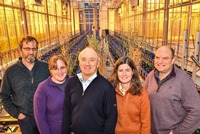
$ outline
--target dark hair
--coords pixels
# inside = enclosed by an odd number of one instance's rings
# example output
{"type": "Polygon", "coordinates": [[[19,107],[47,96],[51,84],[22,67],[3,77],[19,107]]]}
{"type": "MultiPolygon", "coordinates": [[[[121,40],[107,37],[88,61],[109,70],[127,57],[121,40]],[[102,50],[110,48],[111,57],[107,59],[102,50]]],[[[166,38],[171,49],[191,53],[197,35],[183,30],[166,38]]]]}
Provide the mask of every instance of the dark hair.
{"type": "Polygon", "coordinates": [[[123,64],[126,64],[130,66],[133,72],[133,73],[131,81],[131,86],[129,92],[133,95],[139,95],[141,94],[141,90],[142,86],[141,81],[140,81],[137,69],[132,59],[126,56],[119,58],[116,62],[113,70],[111,74],[110,81],[111,83],[114,87],[115,89],[116,87],[119,82],[119,80],[117,74],[118,67],[123,64]]]}
{"type": "Polygon", "coordinates": [[[26,43],[34,41],[36,42],[36,47],[38,50],[38,43],[37,39],[31,36],[27,36],[23,38],[22,39],[19,44],[21,51],[22,49],[24,41],[26,43]]]}

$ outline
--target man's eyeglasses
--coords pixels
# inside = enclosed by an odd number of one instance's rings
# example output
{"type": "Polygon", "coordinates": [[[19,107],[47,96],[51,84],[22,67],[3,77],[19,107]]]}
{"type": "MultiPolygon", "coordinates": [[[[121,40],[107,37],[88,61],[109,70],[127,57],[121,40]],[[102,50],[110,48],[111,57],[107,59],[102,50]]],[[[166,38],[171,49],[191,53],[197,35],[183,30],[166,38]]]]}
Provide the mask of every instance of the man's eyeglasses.
{"type": "Polygon", "coordinates": [[[27,48],[21,48],[24,49],[26,51],[31,51],[29,50],[35,51],[38,49],[36,48],[31,48],[25,47],[27,48]]]}

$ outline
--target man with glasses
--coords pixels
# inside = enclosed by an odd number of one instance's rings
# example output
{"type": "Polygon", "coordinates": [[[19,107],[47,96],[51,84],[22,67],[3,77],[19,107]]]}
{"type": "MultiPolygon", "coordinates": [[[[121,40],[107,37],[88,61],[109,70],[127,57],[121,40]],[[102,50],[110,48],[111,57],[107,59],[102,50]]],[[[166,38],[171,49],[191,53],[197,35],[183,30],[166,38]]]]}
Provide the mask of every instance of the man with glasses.
{"type": "Polygon", "coordinates": [[[35,38],[31,36],[26,36],[28,37],[23,38],[19,44],[21,52],[21,57],[20,57],[18,62],[13,65],[6,70],[4,75],[3,78],[0,95],[1,95],[3,105],[6,111],[13,117],[18,119],[18,121],[22,134],[39,134],[34,118],[33,111],[33,97],[37,87],[39,83],[45,79],[49,76],[48,66],[47,63],[40,61],[35,57],[37,57],[38,49],[38,42],[35,38]]]}

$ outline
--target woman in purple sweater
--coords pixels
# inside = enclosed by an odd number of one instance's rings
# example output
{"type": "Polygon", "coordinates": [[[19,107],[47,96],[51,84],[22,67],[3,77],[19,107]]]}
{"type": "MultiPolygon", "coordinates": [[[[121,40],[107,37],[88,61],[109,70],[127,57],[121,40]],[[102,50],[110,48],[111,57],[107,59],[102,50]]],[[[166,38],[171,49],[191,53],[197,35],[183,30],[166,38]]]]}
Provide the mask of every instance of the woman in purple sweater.
{"type": "Polygon", "coordinates": [[[53,55],[50,59],[48,63],[48,67],[51,74],[47,79],[40,83],[35,93],[34,98],[34,115],[40,134],[61,134],[62,115],[63,113],[64,92],[65,87],[69,79],[69,77],[67,74],[67,63],[64,58],[60,55],[53,55]]]}

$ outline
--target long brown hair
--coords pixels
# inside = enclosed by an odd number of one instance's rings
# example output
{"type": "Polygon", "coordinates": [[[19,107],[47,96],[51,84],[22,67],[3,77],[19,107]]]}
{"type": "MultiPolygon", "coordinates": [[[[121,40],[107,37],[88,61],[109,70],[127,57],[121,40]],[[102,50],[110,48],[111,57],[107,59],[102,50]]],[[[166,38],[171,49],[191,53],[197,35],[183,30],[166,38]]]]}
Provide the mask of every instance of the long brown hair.
{"type": "Polygon", "coordinates": [[[131,81],[131,86],[129,92],[133,95],[139,95],[141,94],[141,90],[142,86],[141,81],[140,81],[137,69],[132,59],[126,56],[122,56],[124,57],[120,57],[116,62],[113,70],[111,74],[110,81],[115,88],[116,88],[116,87],[119,82],[119,80],[117,74],[118,67],[123,64],[126,64],[130,66],[133,72],[132,78],[131,81]]]}

